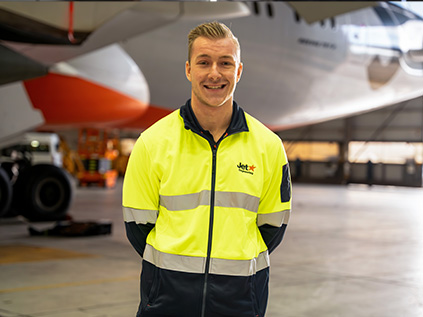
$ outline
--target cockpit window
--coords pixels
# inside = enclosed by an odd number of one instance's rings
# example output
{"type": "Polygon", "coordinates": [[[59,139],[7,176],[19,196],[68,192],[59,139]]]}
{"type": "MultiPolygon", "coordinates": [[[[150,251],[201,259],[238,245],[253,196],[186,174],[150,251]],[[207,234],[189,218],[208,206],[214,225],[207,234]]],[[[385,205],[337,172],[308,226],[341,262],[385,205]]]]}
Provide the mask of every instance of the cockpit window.
{"type": "Polygon", "coordinates": [[[401,7],[394,3],[389,3],[389,5],[392,9],[395,12],[399,12],[409,18],[407,19],[423,20],[419,15],[411,11],[407,10],[402,7],[401,7]]]}
{"type": "Polygon", "coordinates": [[[391,11],[395,17],[398,21],[399,24],[402,24],[409,20],[422,20],[422,18],[414,13],[399,6],[394,3],[387,3],[388,6],[391,11]]]}
{"type": "Polygon", "coordinates": [[[408,20],[409,20],[409,18],[403,14],[398,12],[393,11],[394,16],[395,16],[399,23],[399,24],[403,24],[404,23],[408,20]]]}
{"type": "Polygon", "coordinates": [[[374,10],[377,14],[381,20],[384,26],[394,26],[398,24],[396,23],[395,23],[388,11],[384,8],[379,6],[375,7],[374,6],[374,10]]]}

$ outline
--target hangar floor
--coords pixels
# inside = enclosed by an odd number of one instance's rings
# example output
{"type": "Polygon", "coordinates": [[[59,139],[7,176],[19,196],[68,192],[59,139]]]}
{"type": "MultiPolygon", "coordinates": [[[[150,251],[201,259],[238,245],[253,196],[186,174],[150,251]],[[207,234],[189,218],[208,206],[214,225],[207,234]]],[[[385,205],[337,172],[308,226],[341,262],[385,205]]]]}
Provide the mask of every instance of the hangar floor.
{"type": "MultiPolygon", "coordinates": [[[[271,256],[271,273],[270,296],[267,317],[366,317],[423,316],[423,189],[352,185],[348,186],[323,186],[294,184],[294,206],[290,224],[284,242],[271,256]]],[[[29,236],[26,224],[17,219],[0,219],[0,317],[34,316],[43,317],[111,317],[134,316],[138,303],[139,258],[126,240],[121,217],[120,199],[121,181],[115,189],[85,188],[77,190],[70,213],[76,221],[110,219],[113,223],[113,235],[77,238],[61,238],[29,236]]]]}

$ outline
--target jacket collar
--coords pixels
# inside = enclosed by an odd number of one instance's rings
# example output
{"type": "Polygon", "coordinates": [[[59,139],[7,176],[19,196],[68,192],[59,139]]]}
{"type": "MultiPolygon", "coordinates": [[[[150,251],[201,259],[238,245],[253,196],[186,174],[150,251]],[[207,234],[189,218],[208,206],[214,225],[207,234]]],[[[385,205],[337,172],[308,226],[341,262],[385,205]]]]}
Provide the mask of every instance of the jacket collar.
{"type": "MultiPolygon", "coordinates": [[[[247,123],[245,118],[245,114],[242,108],[238,106],[234,100],[233,102],[233,111],[231,121],[229,126],[226,132],[229,135],[234,134],[240,132],[247,132],[249,131],[247,123]]],[[[201,126],[196,118],[191,106],[191,98],[180,109],[180,114],[184,121],[185,129],[190,130],[198,134],[206,132],[201,126]]]]}

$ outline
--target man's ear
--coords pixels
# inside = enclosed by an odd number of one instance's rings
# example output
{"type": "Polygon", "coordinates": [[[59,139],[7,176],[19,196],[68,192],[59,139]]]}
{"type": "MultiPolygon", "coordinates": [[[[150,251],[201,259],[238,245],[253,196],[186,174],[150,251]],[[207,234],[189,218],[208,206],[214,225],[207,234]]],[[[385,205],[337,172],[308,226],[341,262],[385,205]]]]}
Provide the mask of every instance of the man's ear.
{"type": "Polygon", "coordinates": [[[185,66],[185,71],[187,79],[191,82],[191,67],[189,62],[187,60],[185,66]]]}
{"type": "Polygon", "coordinates": [[[243,69],[243,63],[240,62],[239,67],[238,65],[237,76],[237,80],[236,82],[238,83],[241,77],[243,69]]]}

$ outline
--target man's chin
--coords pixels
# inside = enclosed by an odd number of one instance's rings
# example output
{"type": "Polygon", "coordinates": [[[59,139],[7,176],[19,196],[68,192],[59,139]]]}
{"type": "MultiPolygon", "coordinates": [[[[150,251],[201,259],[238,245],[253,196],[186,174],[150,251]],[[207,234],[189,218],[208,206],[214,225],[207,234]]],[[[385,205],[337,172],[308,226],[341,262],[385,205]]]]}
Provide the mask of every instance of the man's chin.
{"type": "Polygon", "coordinates": [[[223,106],[227,103],[229,99],[216,99],[214,100],[205,100],[204,104],[207,106],[214,108],[219,108],[223,106]]]}
{"type": "Polygon", "coordinates": [[[196,98],[198,103],[207,107],[214,108],[219,108],[223,106],[229,102],[231,98],[226,96],[224,97],[207,98],[206,96],[198,96],[197,94],[196,98]]]}

